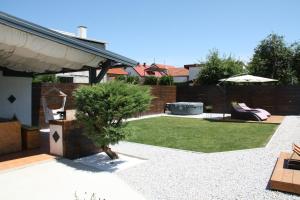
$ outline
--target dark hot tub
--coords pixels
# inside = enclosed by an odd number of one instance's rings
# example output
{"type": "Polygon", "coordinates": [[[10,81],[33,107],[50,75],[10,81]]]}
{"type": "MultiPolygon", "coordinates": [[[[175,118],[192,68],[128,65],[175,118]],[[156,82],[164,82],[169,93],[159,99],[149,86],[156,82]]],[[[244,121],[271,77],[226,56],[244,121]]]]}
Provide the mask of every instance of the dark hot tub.
{"type": "Polygon", "coordinates": [[[203,112],[203,103],[201,102],[177,102],[173,103],[167,103],[165,108],[171,112],[171,114],[178,115],[193,115],[202,114],[203,112]]]}

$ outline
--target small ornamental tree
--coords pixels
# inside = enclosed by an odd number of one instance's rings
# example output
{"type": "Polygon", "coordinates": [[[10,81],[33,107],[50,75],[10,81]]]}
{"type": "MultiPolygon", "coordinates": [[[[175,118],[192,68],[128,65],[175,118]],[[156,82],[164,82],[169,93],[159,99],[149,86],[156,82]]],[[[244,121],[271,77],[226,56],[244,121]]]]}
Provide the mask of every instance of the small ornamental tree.
{"type": "Polygon", "coordinates": [[[145,111],[149,108],[152,97],[150,94],[150,87],[124,83],[120,81],[109,81],[111,82],[89,86],[80,86],[74,93],[76,109],[77,109],[76,115],[77,119],[84,127],[84,134],[98,146],[102,148],[105,153],[112,159],[118,158],[118,155],[109,148],[109,144],[115,144],[126,137],[129,132],[129,130],[125,128],[127,123],[123,120],[135,116],[133,115],[145,111]]]}

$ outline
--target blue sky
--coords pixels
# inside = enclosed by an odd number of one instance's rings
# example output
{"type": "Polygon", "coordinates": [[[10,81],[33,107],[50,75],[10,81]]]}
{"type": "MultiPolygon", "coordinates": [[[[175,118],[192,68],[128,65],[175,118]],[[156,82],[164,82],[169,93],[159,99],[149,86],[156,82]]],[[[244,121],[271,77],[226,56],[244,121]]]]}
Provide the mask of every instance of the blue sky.
{"type": "Polygon", "coordinates": [[[204,60],[209,51],[215,48],[219,50],[221,54],[232,55],[245,61],[249,60],[256,45],[270,33],[277,33],[285,36],[287,42],[300,41],[300,29],[299,25],[300,13],[300,0],[251,0],[246,1],[238,0],[187,0],[183,1],[177,0],[104,0],[71,1],[55,0],[48,1],[28,0],[24,1],[16,0],[1,0],[0,10],[49,28],[62,30],[75,33],[77,25],[84,25],[88,27],[88,38],[107,41],[109,50],[123,55],[141,62],[152,63],[155,58],[156,63],[162,63],[180,66],[204,60]]]}

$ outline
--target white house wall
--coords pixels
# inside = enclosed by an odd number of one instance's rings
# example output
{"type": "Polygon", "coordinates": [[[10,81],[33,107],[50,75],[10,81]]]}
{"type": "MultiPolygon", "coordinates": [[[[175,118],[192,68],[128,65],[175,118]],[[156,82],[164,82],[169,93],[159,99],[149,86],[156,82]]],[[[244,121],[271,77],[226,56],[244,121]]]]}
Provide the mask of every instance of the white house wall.
{"type": "Polygon", "coordinates": [[[32,104],[31,100],[32,96],[32,78],[17,77],[3,76],[2,70],[0,73],[0,118],[11,118],[15,115],[19,120],[22,124],[31,125],[31,114],[32,104]],[[12,104],[8,99],[12,94],[16,99],[12,104]]]}
{"type": "Polygon", "coordinates": [[[192,80],[197,79],[199,73],[201,69],[201,67],[190,67],[189,70],[189,80],[192,80]]]}
{"type": "Polygon", "coordinates": [[[187,82],[188,81],[188,77],[186,76],[181,76],[183,77],[179,76],[177,77],[173,77],[174,82],[177,83],[187,82]]]}
{"type": "Polygon", "coordinates": [[[137,72],[131,67],[126,67],[125,70],[128,74],[128,76],[139,76],[137,77],[141,78],[137,72]]]}
{"type": "MultiPolygon", "coordinates": [[[[89,72],[87,71],[80,71],[78,72],[62,73],[56,74],[57,77],[73,77],[73,83],[89,83],[89,72]]],[[[105,75],[101,81],[102,82],[100,83],[108,81],[107,80],[107,75],[105,75]]],[[[97,70],[97,75],[100,71],[101,70],[97,70]]]]}

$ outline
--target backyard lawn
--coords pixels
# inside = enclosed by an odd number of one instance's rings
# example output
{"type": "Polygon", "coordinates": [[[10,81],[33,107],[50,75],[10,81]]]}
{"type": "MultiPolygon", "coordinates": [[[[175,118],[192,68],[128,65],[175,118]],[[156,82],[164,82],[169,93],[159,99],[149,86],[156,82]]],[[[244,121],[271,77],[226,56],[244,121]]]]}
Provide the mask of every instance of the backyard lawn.
{"type": "Polygon", "coordinates": [[[277,128],[277,125],[271,124],[249,123],[217,122],[198,119],[194,119],[174,117],[156,117],[152,118],[139,120],[129,122],[128,127],[132,129],[132,134],[125,140],[132,142],[147,144],[166,147],[180,149],[202,152],[216,152],[263,147],[267,143],[277,128]]]}

